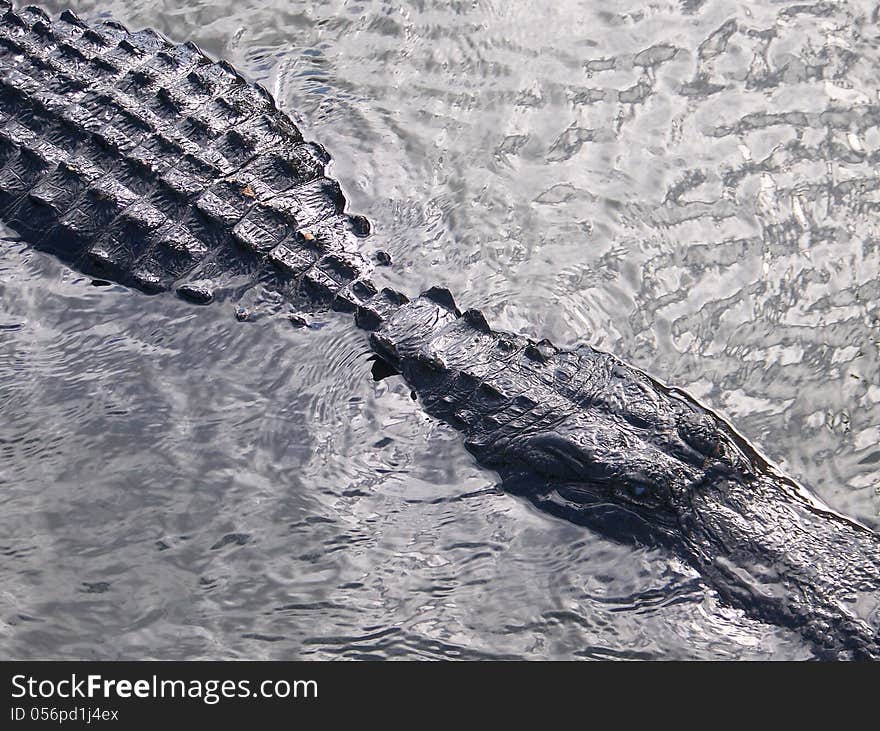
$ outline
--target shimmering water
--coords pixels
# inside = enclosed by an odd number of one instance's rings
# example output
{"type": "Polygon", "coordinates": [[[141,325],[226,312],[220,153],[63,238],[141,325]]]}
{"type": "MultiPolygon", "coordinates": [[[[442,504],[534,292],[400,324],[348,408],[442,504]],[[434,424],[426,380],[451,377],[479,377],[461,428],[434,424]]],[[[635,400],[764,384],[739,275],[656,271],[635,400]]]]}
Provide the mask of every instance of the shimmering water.
{"type": "MultiPolygon", "coordinates": [[[[254,0],[102,0],[69,3],[89,20],[110,14],[133,27],[152,26],[178,41],[191,39],[269,88],[309,135],[329,148],[353,210],[368,214],[397,265],[391,282],[412,294],[428,284],[445,284],[497,326],[568,345],[587,340],[690,392],[727,417],[765,453],[837,509],[871,523],[880,513],[880,346],[878,194],[880,27],[873,3],[589,2],[301,2],[254,0]]],[[[271,319],[239,324],[228,306],[201,307],[100,287],[7,236],[0,255],[0,652],[3,658],[804,658],[812,651],[799,637],[724,608],[691,570],[659,551],[634,550],[544,515],[495,488],[495,475],[476,466],[452,431],[424,416],[398,380],[371,381],[364,338],[345,317],[329,315],[303,331],[271,319]]]]}

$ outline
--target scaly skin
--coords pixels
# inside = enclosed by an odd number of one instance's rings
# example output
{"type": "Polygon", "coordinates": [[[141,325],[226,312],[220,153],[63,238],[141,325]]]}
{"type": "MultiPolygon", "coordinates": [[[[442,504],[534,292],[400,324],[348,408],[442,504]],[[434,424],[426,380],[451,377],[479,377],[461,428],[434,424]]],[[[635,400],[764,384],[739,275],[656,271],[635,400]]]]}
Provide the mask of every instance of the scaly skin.
{"type": "Polygon", "coordinates": [[[459,313],[446,290],[432,289],[415,300],[371,284],[372,263],[358,248],[369,227],[363,218],[348,215],[339,185],[325,176],[326,151],[308,142],[262,88],[247,83],[227,64],[210,62],[194,45],[174,45],[151,31],[132,33],[114,22],[88,26],[69,12],[54,21],[34,7],[15,12],[0,1],[0,217],[32,245],[54,253],[83,272],[151,293],[170,291],[202,304],[225,292],[237,295],[265,286],[302,310],[333,309],[354,312],[380,362],[403,375],[427,411],[465,434],[465,445],[480,463],[500,473],[505,487],[553,514],[590,526],[617,540],[662,544],[695,566],[722,598],[752,615],[802,631],[826,657],[880,658],[880,539],[874,532],[825,508],[787,478],[776,473],[729,425],[681,392],[667,388],[610,355],[585,347],[569,351],[490,329],[480,312],[459,313]]]}
{"type": "Polygon", "coordinates": [[[197,302],[209,302],[217,291],[238,291],[260,281],[305,304],[329,302],[355,281],[368,279],[372,266],[358,251],[357,238],[369,232],[365,219],[344,214],[345,199],[337,183],[323,175],[329,158],[321,146],[304,142],[299,131],[262,88],[245,82],[229,65],[211,62],[192,44],[174,45],[150,30],[133,33],[110,21],[90,28],[69,11],[54,21],[32,6],[16,13],[0,2],[0,213],[5,221],[36,247],[53,252],[86,273],[152,293],[171,290],[197,302]]]}
{"type": "Polygon", "coordinates": [[[398,309],[370,339],[376,352],[403,375],[427,411],[465,434],[465,445],[480,463],[499,472],[508,490],[527,497],[544,510],[594,528],[617,540],[666,546],[696,567],[726,601],[761,619],[797,629],[814,642],[822,655],[880,659],[880,538],[870,530],[829,510],[788,479],[776,473],[729,425],[684,394],[664,386],[612,356],[587,347],[561,351],[550,344],[491,330],[480,312],[458,313],[447,292],[433,291],[398,309]]]}

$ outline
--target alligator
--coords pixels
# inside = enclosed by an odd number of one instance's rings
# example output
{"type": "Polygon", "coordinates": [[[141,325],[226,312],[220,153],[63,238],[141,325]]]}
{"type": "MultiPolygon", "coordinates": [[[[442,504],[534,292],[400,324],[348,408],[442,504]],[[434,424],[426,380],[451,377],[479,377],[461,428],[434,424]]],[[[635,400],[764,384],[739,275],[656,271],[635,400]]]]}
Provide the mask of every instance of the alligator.
{"type": "Polygon", "coordinates": [[[880,658],[880,536],[871,529],[834,511],[769,463],[730,425],[682,391],[668,387],[612,355],[587,346],[569,349],[491,328],[479,310],[459,311],[449,290],[434,287],[411,299],[394,289],[375,286],[375,267],[391,263],[387,253],[368,250],[369,221],[348,211],[340,184],[326,175],[329,154],[308,140],[261,86],[248,82],[228,63],[212,61],[192,43],[174,44],[152,30],[132,32],[113,20],[88,24],[68,10],[54,20],[33,5],[17,10],[3,0],[0,13],[0,218],[28,244],[53,254],[98,282],[115,282],[151,295],[169,291],[197,305],[228,297],[246,318],[248,297],[270,292],[297,312],[349,312],[370,341],[376,378],[400,374],[428,413],[465,435],[464,445],[481,465],[498,473],[503,488],[551,514],[588,527],[618,541],[661,548],[693,565],[722,600],[754,617],[799,631],[823,658],[880,658]]]}

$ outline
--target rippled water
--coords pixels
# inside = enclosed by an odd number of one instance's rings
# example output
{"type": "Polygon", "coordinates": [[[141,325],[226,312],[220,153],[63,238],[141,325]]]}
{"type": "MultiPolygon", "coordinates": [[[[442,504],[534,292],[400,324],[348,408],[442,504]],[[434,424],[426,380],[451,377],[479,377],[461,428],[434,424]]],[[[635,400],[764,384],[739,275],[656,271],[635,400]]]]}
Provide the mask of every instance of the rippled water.
{"type": "MultiPolygon", "coordinates": [[[[111,15],[133,27],[153,26],[177,41],[192,39],[268,87],[310,136],[328,146],[353,210],[368,214],[397,265],[391,282],[412,294],[428,284],[447,284],[465,306],[482,307],[494,325],[568,345],[587,340],[696,395],[728,418],[770,457],[836,508],[871,523],[880,513],[880,347],[878,193],[880,25],[872,3],[589,2],[266,2],[104,0],[70,3],[87,19],[111,15]]],[[[147,298],[119,287],[102,288],[7,236],[0,257],[0,652],[5,658],[582,658],[804,658],[812,651],[799,637],[724,608],[691,570],[662,553],[622,546],[547,516],[496,489],[494,474],[476,467],[454,433],[423,415],[398,379],[372,382],[364,339],[344,317],[329,315],[303,331],[271,319],[238,324],[228,306],[193,307],[169,297],[147,298]]]]}

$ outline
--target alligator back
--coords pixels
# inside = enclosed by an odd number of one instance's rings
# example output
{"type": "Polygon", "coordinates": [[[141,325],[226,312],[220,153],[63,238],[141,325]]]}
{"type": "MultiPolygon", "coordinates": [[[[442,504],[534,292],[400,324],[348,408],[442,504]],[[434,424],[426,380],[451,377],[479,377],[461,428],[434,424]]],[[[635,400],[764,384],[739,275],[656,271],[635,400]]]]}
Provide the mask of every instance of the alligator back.
{"type": "Polygon", "coordinates": [[[376,294],[367,281],[372,264],[357,251],[357,239],[369,233],[366,219],[345,214],[345,199],[338,184],[324,174],[329,157],[321,146],[307,141],[261,86],[247,83],[229,64],[212,62],[193,43],[174,45],[152,30],[132,32],[112,20],[88,26],[67,10],[55,21],[33,6],[15,12],[6,1],[0,4],[0,217],[33,246],[53,252],[85,273],[151,293],[172,290],[196,302],[210,301],[217,289],[241,288],[257,282],[269,283],[312,305],[327,304],[351,291],[376,294]]]}

